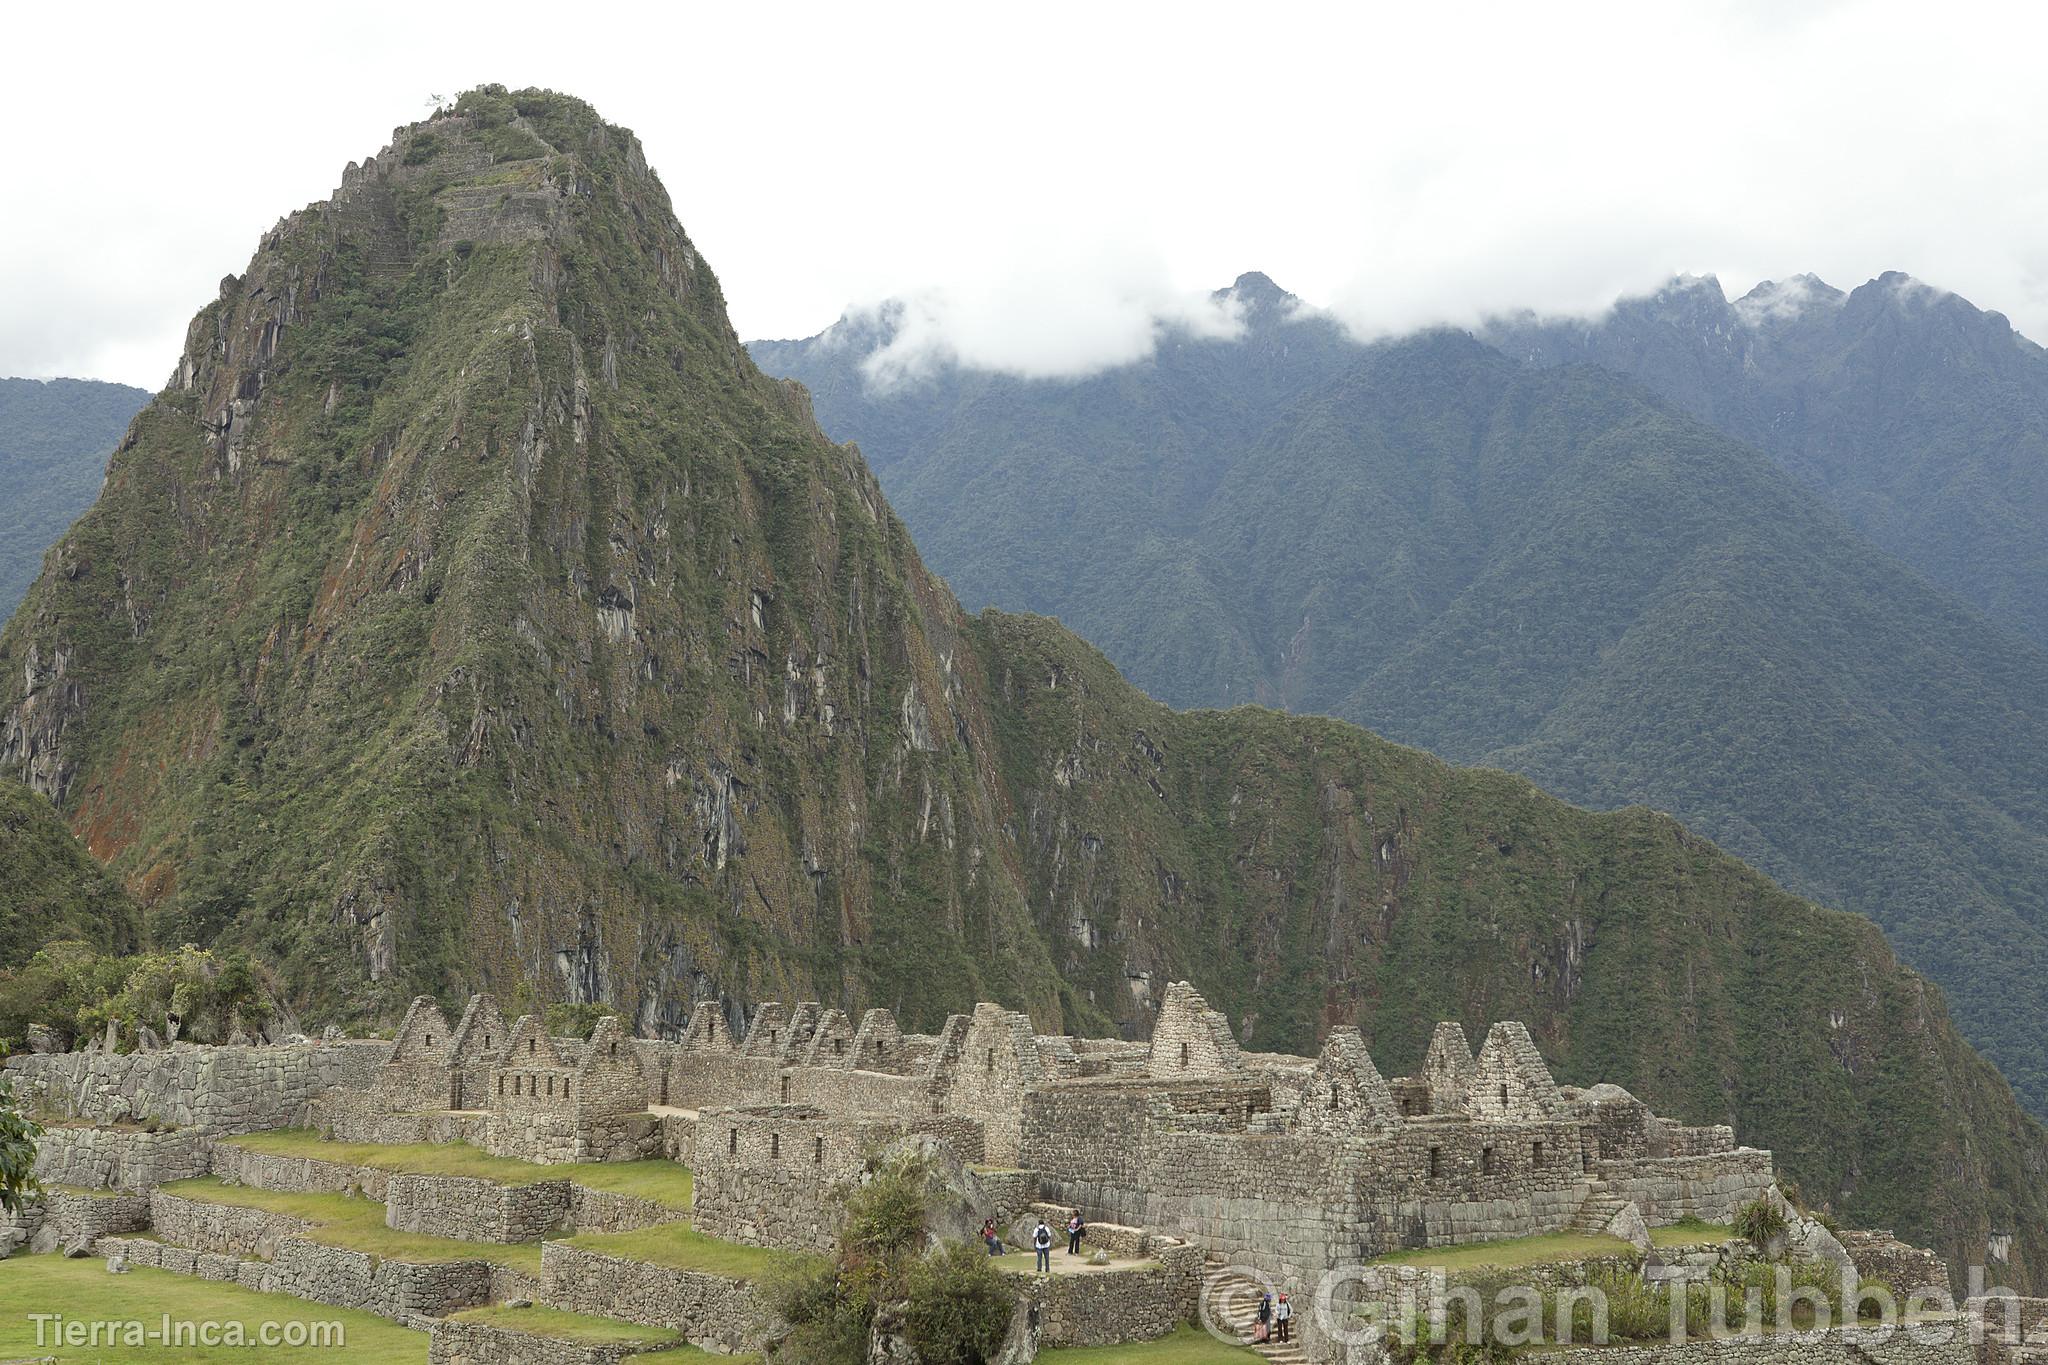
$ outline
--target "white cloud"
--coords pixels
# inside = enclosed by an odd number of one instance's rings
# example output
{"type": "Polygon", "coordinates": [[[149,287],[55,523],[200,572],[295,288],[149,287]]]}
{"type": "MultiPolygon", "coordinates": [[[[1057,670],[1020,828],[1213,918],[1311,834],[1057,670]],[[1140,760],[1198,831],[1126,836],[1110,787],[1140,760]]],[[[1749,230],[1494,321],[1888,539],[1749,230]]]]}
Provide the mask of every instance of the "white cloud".
{"type": "Polygon", "coordinates": [[[892,312],[893,336],[863,362],[870,381],[882,386],[918,377],[945,363],[1012,373],[1031,378],[1068,378],[1136,361],[1150,354],[1161,333],[1173,328],[1200,337],[1229,337],[1242,331],[1242,314],[1234,299],[1175,289],[1147,258],[1135,256],[1121,260],[1092,257],[1049,272],[1038,261],[1020,262],[1016,268],[970,279],[959,286],[927,288],[900,298],[892,312]]]}
{"type": "Polygon", "coordinates": [[[1143,353],[1157,327],[1245,269],[1259,269],[1368,336],[1515,308],[1586,313],[1683,270],[1715,273],[1739,295],[1752,281],[1811,272],[1843,288],[1893,268],[1942,285],[2048,339],[2048,84],[2037,77],[2048,11],[2020,3],[1843,0],[1835,5],[1596,0],[1569,6],[1461,2],[1434,6],[1161,4],[667,6],[591,2],[566,23],[558,0],[505,0],[489,12],[368,0],[340,24],[324,10],[237,3],[21,7],[9,16],[10,51],[33,54],[0,83],[0,114],[16,132],[0,194],[0,373],[78,373],[158,385],[170,368],[187,320],[282,212],[317,198],[437,93],[491,80],[572,90],[639,132],[696,242],[718,269],[743,336],[805,336],[829,324],[847,300],[914,299],[917,334],[888,363],[908,368],[947,353],[1040,375],[1070,373],[1143,353]]]}

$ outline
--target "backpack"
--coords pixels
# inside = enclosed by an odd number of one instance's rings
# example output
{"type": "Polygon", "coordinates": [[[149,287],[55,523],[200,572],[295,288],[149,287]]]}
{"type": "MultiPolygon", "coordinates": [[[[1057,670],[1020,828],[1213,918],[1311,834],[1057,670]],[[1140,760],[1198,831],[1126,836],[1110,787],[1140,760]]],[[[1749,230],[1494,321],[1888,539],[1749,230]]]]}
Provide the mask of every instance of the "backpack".
{"type": "Polygon", "coordinates": [[[1050,1231],[1044,1224],[1040,1224],[1034,1234],[1033,1244],[1035,1248],[1042,1249],[1049,1248],[1052,1243],[1052,1237],[1050,1231]]]}

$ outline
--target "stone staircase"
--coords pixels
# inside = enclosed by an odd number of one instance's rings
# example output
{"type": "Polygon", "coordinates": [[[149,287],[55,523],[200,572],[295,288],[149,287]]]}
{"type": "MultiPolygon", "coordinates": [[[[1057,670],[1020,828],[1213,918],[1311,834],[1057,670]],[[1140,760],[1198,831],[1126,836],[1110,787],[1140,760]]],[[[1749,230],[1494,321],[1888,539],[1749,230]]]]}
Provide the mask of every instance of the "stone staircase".
{"type": "Polygon", "coordinates": [[[1308,1358],[1299,1339],[1303,1314],[1298,1306],[1293,1340],[1284,1343],[1272,1342],[1261,1345],[1252,1343],[1259,1297],[1266,1287],[1259,1281],[1212,1258],[1206,1271],[1205,1311],[1211,1322],[1266,1360],[1282,1365],[1306,1365],[1308,1358]]]}
{"type": "Polygon", "coordinates": [[[1580,1205],[1570,1225],[1570,1232],[1587,1235],[1599,1235],[1607,1232],[1611,1223],[1628,1206],[1626,1201],[1597,1186],[1580,1205]]]}

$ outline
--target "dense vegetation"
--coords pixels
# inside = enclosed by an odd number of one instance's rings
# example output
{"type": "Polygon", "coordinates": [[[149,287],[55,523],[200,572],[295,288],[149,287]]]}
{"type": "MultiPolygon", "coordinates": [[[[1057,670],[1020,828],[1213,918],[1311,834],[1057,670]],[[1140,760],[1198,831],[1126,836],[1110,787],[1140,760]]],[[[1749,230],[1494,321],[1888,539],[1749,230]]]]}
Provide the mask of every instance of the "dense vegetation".
{"type": "MultiPolygon", "coordinates": [[[[1868,922],[1797,899],[1661,815],[1579,811],[1504,773],[1455,768],[1342,723],[1257,709],[1179,714],[1137,693],[1099,653],[1043,617],[965,613],[919,557],[859,455],[822,437],[799,390],[761,375],[732,335],[717,288],[630,137],[564,96],[484,90],[410,131],[339,197],[288,218],[195,325],[178,381],[145,411],[95,507],[66,537],[0,641],[0,768],[32,780],[144,903],[156,940],[248,954],[308,1021],[386,1022],[415,990],[616,1009],[644,1030],[679,1027],[697,998],[890,1005],[915,1029],[984,997],[1029,1010],[1044,1029],[1142,1032],[1164,982],[1194,979],[1253,1047],[1313,1050],[1331,1021],[1357,1020],[1389,1069],[1413,1066],[1436,1019],[1527,1019],[1566,1081],[1614,1080],[1689,1122],[1730,1121],[1846,1220],[1894,1225],[1969,1264],[1993,1227],[2016,1234],[2015,1280],[2048,1277],[2048,1139],[1868,922]]],[[[1721,444],[1611,380],[1527,376],[1468,343],[1391,361],[1455,377],[1476,432],[1526,406],[1556,461],[1593,415],[1658,436],[1644,468],[1731,460],[1721,444]]],[[[1441,483],[1443,508],[1490,509],[1444,460],[1415,466],[1441,483]]],[[[1487,471],[1535,477],[1537,456],[1480,440],[1487,471]]],[[[1393,584],[1451,517],[1373,563],[1393,584]]],[[[1617,480],[1618,516],[1656,511],[1656,491],[1617,480]]],[[[1417,428],[1451,425],[1440,403],[1415,403],[1417,428]]],[[[1772,493],[1739,465],[1727,493],[1772,493]]]]}
{"type": "Polygon", "coordinates": [[[219,953],[189,945],[173,951],[127,955],[100,953],[80,941],[56,941],[41,949],[21,967],[0,972],[0,1046],[20,1045],[33,1025],[47,1029],[54,1043],[68,1049],[110,1039],[119,1050],[132,1049],[145,1026],[161,1040],[175,1038],[204,1043],[224,1043],[237,1036],[252,1037],[279,1018],[280,1004],[265,972],[240,952],[219,953]]]}
{"type": "MultiPolygon", "coordinates": [[[[1673,411],[1632,383],[1584,366],[1532,370],[1462,334],[1440,333],[1362,349],[1334,337],[1327,322],[1256,307],[1242,341],[1172,343],[1151,360],[1071,384],[944,373],[934,385],[873,391],[861,386],[859,362],[887,333],[872,322],[823,343],[756,346],[765,361],[816,385],[827,430],[863,441],[930,560],[967,602],[1049,612],[1099,645],[1147,691],[1184,706],[1255,700],[1342,717],[1454,759],[1520,770],[1566,798],[1603,808],[1642,804],[1669,811],[1807,895],[1870,915],[1948,993],[1963,1027],[2038,1110],[2048,1102],[2048,800],[2048,654],[2000,629],[1882,552],[1763,455],[1673,411]]],[[[1960,301],[1894,317],[1898,354],[1938,352],[1960,301]]],[[[1926,394],[1940,377],[1927,360],[1907,388],[1926,394]]],[[[2002,348],[2024,360],[2027,348],[2004,331],[2002,348]]]]}
{"type": "MultiPolygon", "coordinates": [[[[64,940],[80,941],[102,951],[131,952],[139,945],[140,914],[132,899],[91,859],[46,800],[15,782],[0,777],[0,898],[0,973],[23,964],[43,945],[64,940]]],[[[0,1025],[0,1039],[9,1031],[0,1025]]]]}
{"type": "Polygon", "coordinates": [[[903,1339],[918,1359],[936,1365],[981,1365],[999,1356],[1017,1298],[983,1249],[957,1240],[935,1245],[927,1230],[928,1169],[914,1156],[881,1161],[847,1192],[839,1255],[831,1262],[794,1268],[775,1279],[769,1287],[770,1302],[792,1332],[776,1349],[775,1359],[788,1365],[859,1365],[870,1358],[869,1343],[876,1334],[903,1339]]]}
{"type": "Polygon", "coordinates": [[[92,502],[99,488],[108,456],[132,417],[149,398],[145,391],[124,385],[72,379],[44,381],[0,377],[0,623],[6,619],[39,572],[44,552],[92,502]]]}

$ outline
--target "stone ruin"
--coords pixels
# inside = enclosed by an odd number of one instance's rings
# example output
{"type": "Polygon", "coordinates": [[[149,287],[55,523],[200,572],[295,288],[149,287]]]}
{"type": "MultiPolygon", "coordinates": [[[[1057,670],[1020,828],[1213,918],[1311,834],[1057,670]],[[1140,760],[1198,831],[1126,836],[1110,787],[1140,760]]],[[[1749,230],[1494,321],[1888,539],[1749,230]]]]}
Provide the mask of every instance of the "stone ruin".
{"type": "MultiPolygon", "coordinates": [[[[179,1042],[150,1054],[35,1054],[9,1060],[28,1099],[83,1123],[53,1130],[41,1163],[49,1181],[138,1191],[209,1169],[208,1146],[218,1135],[306,1124],[342,1140],[385,1143],[466,1140],[494,1154],[547,1163],[676,1158],[694,1169],[696,1227],[709,1236],[771,1248],[829,1250],[844,1189],[892,1148],[944,1153],[965,1209],[988,1210],[1006,1228],[1041,1209],[1076,1209],[1111,1238],[1233,1260],[1293,1284],[1391,1251],[1572,1230],[1613,1232],[1647,1245],[1645,1229],[1693,1218],[1718,1223],[1775,1189],[1771,1153],[1741,1146],[1726,1126],[1691,1127],[1660,1117],[1622,1088],[1560,1088],[1523,1024],[1495,1023],[1475,1054],[1459,1024],[1440,1024],[1415,1075],[1384,1076],[1355,1027],[1333,1028],[1316,1058],[1247,1053],[1196,990],[1183,981],[1168,988],[1147,1043],[1038,1034],[1028,1015],[985,1002],[929,1034],[905,1033],[884,1008],[854,1015],[813,1002],[759,1004],[739,1038],[716,1003],[699,1003],[678,1039],[633,1039],[609,1016],[587,1038],[553,1037],[534,1015],[508,1022],[488,996],[473,996],[454,1026],[431,998],[415,999],[390,1043],[332,1038],[283,1046],[201,1047],[179,1042]],[[126,1120],[164,1130],[133,1133],[104,1126],[126,1120]]],[[[426,1195],[408,1193],[407,1226],[460,1225],[469,1212],[422,1205],[426,1195]]]]}

